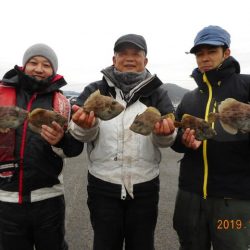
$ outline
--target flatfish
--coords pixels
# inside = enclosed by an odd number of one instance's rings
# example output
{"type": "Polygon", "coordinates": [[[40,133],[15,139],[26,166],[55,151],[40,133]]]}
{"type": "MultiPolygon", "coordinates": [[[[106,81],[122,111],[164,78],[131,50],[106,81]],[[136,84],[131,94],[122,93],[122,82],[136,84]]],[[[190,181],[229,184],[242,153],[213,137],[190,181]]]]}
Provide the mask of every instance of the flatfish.
{"type": "Polygon", "coordinates": [[[187,114],[184,114],[180,122],[179,121],[175,121],[174,123],[175,127],[180,127],[184,130],[188,128],[195,130],[195,137],[196,139],[201,141],[212,138],[213,137],[217,134],[215,130],[211,127],[211,124],[207,122],[203,119],[187,114]]]}
{"type": "Polygon", "coordinates": [[[96,116],[100,118],[102,120],[109,120],[115,117],[121,113],[124,109],[124,106],[117,101],[113,98],[109,96],[107,96],[101,95],[99,90],[97,90],[91,94],[84,103],[83,107],[82,107],[84,111],[88,113],[92,111],[94,112],[96,116]]]}
{"type": "Polygon", "coordinates": [[[170,113],[163,116],[161,116],[161,114],[157,108],[149,106],[143,113],[142,113],[136,116],[134,120],[129,129],[136,133],[143,135],[149,135],[153,130],[156,122],[158,122],[164,119],[165,118],[170,118],[173,120],[175,119],[173,113],[170,113]]]}
{"type": "Polygon", "coordinates": [[[28,111],[25,110],[16,106],[0,106],[0,129],[4,129],[11,128],[15,129],[24,123],[28,116],[28,111]]]}
{"type": "Polygon", "coordinates": [[[243,133],[247,133],[250,132],[250,105],[245,103],[240,102],[232,98],[228,98],[223,101],[222,101],[218,107],[218,113],[210,113],[208,117],[208,121],[212,123],[213,122],[218,119],[220,121],[221,125],[225,131],[233,135],[238,133],[239,131],[243,133]]]}
{"type": "Polygon", "coordinates": [[[51,110],[48,110],[40,108],[35,108],[31,113],[30,111],[28,119],[29,123],[29,127],[33,132],[37,133],[41,133],[41,129],[42,125],[46,125],[51,127],[53,121],[57,122],[60,126],[65,127],[68,121],[67,118],[56,112],[51,110]]]}

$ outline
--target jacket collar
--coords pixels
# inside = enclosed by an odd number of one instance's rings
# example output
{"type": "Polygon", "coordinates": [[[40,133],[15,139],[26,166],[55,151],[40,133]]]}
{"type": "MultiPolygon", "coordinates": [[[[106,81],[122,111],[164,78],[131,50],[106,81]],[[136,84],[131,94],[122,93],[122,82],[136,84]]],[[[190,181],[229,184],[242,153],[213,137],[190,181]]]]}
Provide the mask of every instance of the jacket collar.
{"type": "MultiPolygon", "coordinates": [[[[18,66],[15,66],[15,67],[7,72],[3,77],[2,81],[4,84],[5,85],[12,86],[17,88],[21,88],[22,86],[21,87],[20,75],[23,74],[23,68],[18,66]]],[[[66,85],[67,83],[63,77],[63,76],[56,74],[58,75],[53,76],[49,81],[50,82],[49,86],[42,92],[45,93],[52,92],[58,90],[62,87],[66,85]]]]}
{"type": "MultiPolygon", "coordinates": [[[[121,94],[124,100],[126,101],[127,105],[130,105],[136,101],[141,97],[146,97],[148,96],[156,89],[161,85],[163,84],[160,80],[155,74],[153,75],[152,75],[149,73],[147,78],[141,82],[136,86],[128,93],[125,96],[121,91],[121,94]]],[[[107,71],[103,70],[102,71],[104,78],[109,86],[109,87],[114,88],[116,87],[116,84],[113,82],[115,81],[107,71]]]]}
{"type": "MultiPolygon", "coordinates": [[[[238,62],[231,56],[228,58],[216,69],[211,70],[206,72],[206,75],[208,80],[212,86],[218,86],[219,84],[223,84],[223,80],[235,73],[238,74],[240,73],[240,66],[238,62]]],[[[203,89],[207,87],[204,86],[206,86],[203,81],[203,75],[199,70],[198,68],[197,68],[193,70],[191,77],[193,77],[197,84],[199,88],[203,89]]]]}

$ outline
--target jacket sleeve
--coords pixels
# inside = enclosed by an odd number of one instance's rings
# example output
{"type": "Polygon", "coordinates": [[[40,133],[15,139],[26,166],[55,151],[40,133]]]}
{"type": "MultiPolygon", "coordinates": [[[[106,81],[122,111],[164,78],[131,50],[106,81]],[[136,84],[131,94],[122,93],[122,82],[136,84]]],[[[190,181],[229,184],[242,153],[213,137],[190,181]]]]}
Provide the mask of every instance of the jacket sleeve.
{"type": "Polygon", "coordinates": [[[84,129],[79,126],[72,121],[70,121],[69,128],[69,133],[77,140],[81,142],[89,142],[95,140],[98,135],[99,129],[99,119],[96,119],[97,122],[96,123],[94,127],[88,129],[84,129]]]}
{"type": "Polygon", "coordinates": [[[172,134],[167,136],[157,135],[153,133],[151,133],[152,137],[152,141],[154,145],[162,148],[169,147],[174,143],[177,133],[176,130],[172,134]]]}
{"type": "Polygon", "coordinates": [[[73,157],[77,156],[83,151],[84,145],[84,144],[76,139],[68,132],[66,132],[60,142],[58,143],[54,146],[52,146],[53,151],[62,157],[62,158],[67,157],[73,157]]]}
{"type": "Polygon", "coordinates": [[[169,97],[167,88],[167,84],[162,84],[152,96],[152,106],[156,107],[160,112],[162,116],[167,114],[169,113],[173,113],[175,112],[174,107],[170,98],[169,97]]]}
{"type": "Polygon", "coordinates": [[[176,152],[181,153],[185,153],[188,149],[182,142],[182,137],[183,133],[180,128],[179,130],[178,128],[178,130],[175,141],[174,142],[172,146],[170,147],[176,152]]]}

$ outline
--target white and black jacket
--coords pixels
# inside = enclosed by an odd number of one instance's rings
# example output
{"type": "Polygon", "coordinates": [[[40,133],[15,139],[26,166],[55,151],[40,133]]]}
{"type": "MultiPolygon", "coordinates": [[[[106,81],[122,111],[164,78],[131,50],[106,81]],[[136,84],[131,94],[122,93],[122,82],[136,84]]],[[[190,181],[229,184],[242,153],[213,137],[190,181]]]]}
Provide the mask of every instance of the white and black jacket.
{"type": "Polygon", "coordinates": [[[159,147],[167,147],[172,145],[174,141],[176,132],[169,136],[157,136],[153,134],[149,136],[145,136],[132,132],[129,128],[136,115],[140,114],[149,106],[155,106],[163,115],[174,111],[173,106],[168,96],[166,85],[162,83],[156,75],[152,75],[132,89],[129,94],[125,98],[120,89],[115,86],[106,74],[102,80],[90,84],[86,87],[77,100],[77,103],[80,107],[92,92],[99,89],[102,95],[112,96],[119,102],[125,106],[125,110],[115,118],[107,121],[98,120],[98,124],[94,127],[90,129],[82,129],[72,122],[70,125],[70,132],[76,139],[88,143],[88,155],[89,183],[88,190],[102,193],[124,199],[126,198],[127,192],[131,197],[135,197],[145,192],[150,192],[154,190],[159,190],[159,164],[161,160],[161,155],[159,147]]]}

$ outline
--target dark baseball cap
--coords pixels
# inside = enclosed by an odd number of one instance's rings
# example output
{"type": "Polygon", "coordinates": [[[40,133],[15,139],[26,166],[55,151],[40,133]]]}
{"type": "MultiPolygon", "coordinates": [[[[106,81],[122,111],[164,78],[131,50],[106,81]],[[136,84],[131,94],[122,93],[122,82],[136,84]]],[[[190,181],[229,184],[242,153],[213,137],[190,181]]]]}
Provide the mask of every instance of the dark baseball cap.
{"type": "Polygon", "coordinates": [[[195,53],[198,46],[203,45],[222,46],[230,47],[230,34],[224,29],[218,26],[215,26],[211,25],[204,28],[200,31],[198,33],[194,41],[194,46],[190,49],[190,53],[195,53]]]}
{"type": "Polygon", "coordinates": [[[121,36],[115,43],[114,48],[114,52],[118,52],[122,45],[127,44],[125,43],[134,45],[145,52],[146,55],[147,53],[147,46],[146,41],[143,36],[135,34],[128,34],[121,36]]]}

